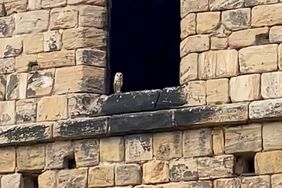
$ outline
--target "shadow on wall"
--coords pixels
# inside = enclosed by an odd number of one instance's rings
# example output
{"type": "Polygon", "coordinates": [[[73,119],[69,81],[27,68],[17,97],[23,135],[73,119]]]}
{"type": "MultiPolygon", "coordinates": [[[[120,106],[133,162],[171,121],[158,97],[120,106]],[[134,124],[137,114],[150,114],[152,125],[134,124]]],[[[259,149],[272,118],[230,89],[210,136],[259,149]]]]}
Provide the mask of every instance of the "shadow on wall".
{"type": "Polygon", "coordinates": [[[161,89],[165,87],[179,86],[179,71],[180,57],[179,53],[180,37],[180,1],[176,0],[140,0],[136,1],[130,0],[121,0],[117,1],[113,0],[110,3],[110,14],[109,19],[110,33],[109,54],[111,94],[113,91],[112,86],[112,82],[115,72],[122,72],[124,75],[124,81],[123,92],[150,89],[161,89]]]}

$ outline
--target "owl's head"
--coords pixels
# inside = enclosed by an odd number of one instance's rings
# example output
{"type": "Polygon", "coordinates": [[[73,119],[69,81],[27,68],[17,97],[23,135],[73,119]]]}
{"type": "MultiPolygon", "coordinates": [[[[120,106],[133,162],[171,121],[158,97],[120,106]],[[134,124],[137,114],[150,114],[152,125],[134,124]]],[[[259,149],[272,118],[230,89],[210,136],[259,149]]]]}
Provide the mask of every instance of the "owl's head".
{"type": "Polygon", "coordinates": [[[117,72],[115,75],[115,78],[123,78],[123,74],[121,72],[117,72]]]}

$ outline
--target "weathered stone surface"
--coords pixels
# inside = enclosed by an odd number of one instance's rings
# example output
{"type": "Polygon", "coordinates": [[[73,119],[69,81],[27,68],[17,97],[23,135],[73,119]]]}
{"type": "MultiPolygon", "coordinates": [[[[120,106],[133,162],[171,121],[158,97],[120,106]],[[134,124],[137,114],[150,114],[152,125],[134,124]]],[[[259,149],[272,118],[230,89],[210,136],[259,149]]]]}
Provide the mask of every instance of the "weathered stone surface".
{"type": "Polygon", "coordinates": [[[213,148],[213,152],[215,155],[224,154],[224,133],[223,129],[219,128],[214,128],[212,131],[213,141],[212,139],[213,148]]]}
{"type": "Polygon", "coordinates": [[[93,27],[80,27],[78,28],[74,28],[65,30],[63,33],[63,40],[64,48],[67,49],[71,49],[87,47],[104,48],[106,44],[106,33],[104,30],[95,28],[93,27]]]}
{"type": "Polygon", "coordinates": [[[212,134],[211,129],[206,128],[204,129],[192,130],[184,131],[183,134],[183,156],[186,157],[191,157],[204,156],[211,155],[212,153],[212,134]]]}
{"type": "Polygon", "coordinates": [[[213,10],[220,10],[233,9],[243,7],[244,3],[244,0],[226,0],[228,1],[224,0],[211,0],[210,3],[210,9],[213,10]]]}
{"type": "Polygon", "coordinates": [[[27,4],[28,0],[3,0],[2,2],[4,1],[5,10],[8,16],[9,15],[13,13],[25,12],[27,8],[27,4]]]}
{"type": "Polygon", "coordinates": [[[53,87],[55,71],[55,69],[48,69],[50,70],[45,70],[33,73],[28,75],[27,88],[27,97],[29,98],[34,97],[38,97],[48,95],[50,95],[52,91],[53,87]]]}
{"type": "Polygon", "coordinates": [[[282,186],[282,174],[274,174],[276,175],[272,175],[271,178],[271,184],[272,188],[278,188],[282,186]]]}
{"type": "Polygon", "coordinates": [[[282,24],[282,16],[280,13],[281,7],[282,9],[282,4],[274,4],[272,5],[265,5],[257,6],[252,9],[252,21],[251,19],[252,26],[256,27],[263,26],[269,26],[273,25],[282,24]]]}
{"type": "Polygon", "coordinates": [[[28,0],[28,4],[27,9],[30,10],[37,10],[41,8],[41,1],[43,0],[28,0]]]}
{"type": "Polygon", "coordinates": [[[57,69],[55,77],[55,86],[54,93],[59,94],[78,92],[83,92],[104,93],[105,91],[105,80],[104,82],[106,72],[104,68],[93,67],[89,66],[74,66],[72,67],[68,67],[57,69]]]}
{"type": "Polygon", "coordinates": [[[260,74],[251,74],[249,75],[244,75],[236,77],[231,78],[230,81],[230,93],[231,101],[234,102],[245,101],[249,101],[253,100],[260,99],[261,95],[260,94],[260,74]]]}
{"type": "Polygon", "coordinates": [[[282,86],[281,88],[282,82],[282,76],[281,72],[269,72],[271,73],[266,73],[262,74],[261,79],[261,88],[262,96],[264,99],[267,98],[277,98],[282,97],[282,86]]]}
{"type": "Polygon", "coordinates": [[[43,52],[43,45],[44,41],[42,32],[37,34],[25,35],[25,37],[23,39],[23,49],[24,53],[28,54],[32,54],[36,53],[43,52]]]}
{"type": "Polygon", "coordinates": [[[56,184],[57,171],[46,171],[44,172],[38,176],[38,184],[40,188],[56,188],[56,184]]]}
{"type": "Polygon", "coordinates": [[[16,152],[14,147],[5,147],[0,149],[0,171],[1,173],[5,173],[14,172],[15,171],[16,163],[16,152]]]}
{"type": "Polygon", "coordinates": [[[201,0],[197,1],[191,0],[181,0],[181,16],[182,18],[188,14],[188,13],[193,12],[201,12],[209,9],[209,1],[207,0],[201,0]]]}
{"type": "Polygon", "coordinates": [[[56,142],[46,144],[46,164],[45,168],[48,169],[62,169],[67,167],[65,161],[65,159],[72,158],[74,154],[73,152],[73,148],[72,147],[71,142],[56,141],[56,142]]]}
{"type": "Polygon", "coordinates": [[[100,160],[102,161],[115,162],[119,162],[124,161],[125,148],[124,141],[123,137],[108,137],[110,138],[106,138],[100,139],[100,160]]]}
{"type": "Polygon", "coordinates": [[[249,109],[250,107],[249,114],[250,119],[260,119],[275,118],[282,117],[282,99],[275,99],[271,100],[255,101],[251,103],[250,104],[249,109]]]}
{"type": "Polygon", "coordinates": [[[181,39],[183,39],[191,35],[196,34],[196,14],[194,13],[190,13],[192,14],[189,14],[183,18],[181,20],[181,39]]]}
{"type": "Polygon", "coordinates": [[[91,137],[99,135],[105,135],[107,132],[108,127],[107,126],[107,118],[93,118],[91,119],[78,119],[74,120],[60,121],[56,124],[55,124],[53,132],[53,136],[59,138],[78,138],[91,137]]]}
{"type": "Polygon", "coordinates": [[[183,90],[186,96],[186,99],[187,105],[191,106],[204,105],[206,104],[206,82],[204,81],[191,81],[184,85],[183,90]]]}
{"type": "Polygon", "coordinates": [[[224,77],[228,77],[237,76],[238,72],[238,52],[235,50],[219,50],[217,51],[210,51],[202,53],[199,56],[199,78],[202,79],[220,78],[224,77]]]}
{"type": "Polygon", "coordinates": [[[62,6],[66,5],[67,1],[66,3],[67,0],[42,0],[42,8],[49,8],[62,6]]]}
{"type": "Polygon", "coordinates": [[[279,45],[278,48],[278,65],[280,71],[282,68],[282,45],[279,45]]]}
{"type": "Polygon", "coordinates": [[[238,30],[242,29],[247,28],[250,26],[251,16],[251,9],[247,8],[243,8],[243,9],[230,10],[222,12],[222,22],[225,26],[227,28],[231,30],[238,30]]]}
{"type": "Polygon", "coordinates": [[[210,181],[190,181],[186,182],[168,183],[163,184],[153,185],[142,185],[136,186],[133,188],[212,188],[212,182],[210,181]]]}
{"type": "Polygon", "coordinates": [[[173,160],[169,162],[169,169],[170,177],[170,181],[182,181],[197,180],[198,176],[197,165],[197,160],[192,158],[185,158],[174,160],[173,160]]]}
{"type": "Polygon", "coordinates": [[[15,101],[4,101],[0,102],[0,125],[8,125],[13,124],[17,121],[15,121],[16,117],[15,119],[16,114],[15,109],[15,101]]]}
{"type": "Polygon", "coordinates": [[[171,108],[174,107],[184,105],[186,102],[185,94],[183,92],[182,87],[170,87],[162,89],[159,95],[159,97],[157,101],[156,108],[159,109],[171,108]]]}
{"type": "Polygon", "coordinates": [[[268,28],[266,27],[262,27],[264,28],[258,28],[248,29],[234,32],[233,31],[229,37],[229,46],[232,48],[240,48],[259,44],[268,42],[268,38],[267,40],[268,34],[268,28]]]}
{"type": "Polygon", "coordinates": [[[180,56],[183,57],[189,53],[198,52],[206,51],[209,49],[210,45],[210,40],[208,35],[193,35],[188,37],[182,41],[181,40],[180,49],[180,56]]]}
{"type": "Polygon", "coordinates": [[[62,38],[60,29],[59,31],[55,30],[57,31],[51,31],[45,32],[43,33],[44,41],[44,51],[46,52],[50,52],[60,50],[62,46],[62,38]]]}
{"type": "Polygon", "coordinates": [[[20,73],[18,74],[14,73],[16,74],[11,74],[7,76],[6,94],[6,99],[22,99],[26,98],[26,94],[27,80],[27,73],[20,73]]]}
{"type": "Polygon", "coordinates": [[[38,58],[37,60],[39,68],[46,68],[59,67],[75,65],[75,51],[71,50],[61,50],[63,51],[58,51],[47,53],[42,53],[38,54],[38,58]]]}
{"type": "Polygon", "coordinates": [[[12,16],[8,16],[10,17],[1,17],[0,20],[0,35],[1,39],[3,37],[11,37],[13,32],[15,28],[15,24],[12,16]]]}
{"type": "Polygon", "coordinates": [[[272,71],[277,69],[277,51],[278,45],[274,44],[270,44],[272,45],[266,45],[250,47],[244,48],[239,51],[239,56],[240,72],[243,73],[256,73],[267,72],[272,71]]]}
{"type": "Polygon", "coordinates": [[[240,179],[238,178],[228,178],[224,179],[220,179],[214,180],[214,188],[241,188],[240,184],[241,186],[240,179]]]}
{"type": "Polygon", "coordinates": [[[21,54],[23,49],[22,40],[22,38],[18,36],[10,38],[5,38],[1,39],[0,48],[0,58],[15,57],[21,54]]]}
{"type": "Polygon", "coordinates": [[[36,119],[36,100],[34,99],[24,99],[16,102],[16,119],[17,123],[30,122],[34,122],[36,119]]]}
{"type": "Polygon", "coordinates": [[[279,1],[277,0],[245,0],[245,6],[253,6],[267,4],[271,4],[276,3],[279,1]]]}
{"type": "Polygon", "coordinates": [[[15,68],[16,71],[19,72],[24,72],[31,71],[32,66],[36,65],[37,63],[37,55],[34,54],[30,55],[23,55],[16,57],[15,68]]]}
{"type": "Polygon", "coordinates": [[[209,124],[215,124],[230,123],[234,122],[238,123],[241,122],[245,122],[248,118],[248,103],[236,103],[232,104],[228,104],[213,106],[205,106],[182,109],[176,110],[174,113],[176,126],[185,126],[209,124]]]}
{"type": "Polygon", "coordinates": [[[82,167],[93,166],[99,164],[99,141],[96,139],[90,139],[86,140],[81,140],[75,141],[73,142],[74,152],[76,164],[77,167],[82,167]]]}
{"type": "Polygon", "coordinates": [[[10,187],[13,188],[23,188],[24,184],[22,174],[16,173],[12,174],[4,175],[1,177],[1,187],[10,188],[10,187]]]}
{"type": "Polygon", "coordinates": [[[219,27],[220,21],[220,12],[206,12],[204,13],[198,13],[197,16],[197,33],[210,33],[214,31],[219,27]]]}
{"type": "Polygon", "coordinates": [[[50,17],[50,29],[54,30],[55,29],[64,29],[76,27],[78,24],[78,12],[76,9],[68,7],[64,8],[56,8],[51,10],[50,17]]]}
{"type": "Polygon", "coordinates": [[[141,169],[139,165],[135,164],[124,164],[116,166],[115,171],[115,185],[134,185],[141,184],[142,181],[141,176],[141,169]]]}
{"type": "Polygon", "coordinates": [[[198,75],[198,54],[196,53],[191,53],[181,59],[180,66],[180,84],[182,85],[188,82],[189,81],[197,79],[198,75]]]}
{"type": "Polygon", "coordinates": [[[154,160],[148,162],[143,165],[143,183],[147,184],[152,183],[161,183],[168,182],[169,180],[169,166],[167,162],[163,161],[154,160]]]}
{"type": "Polygon", "coordinates": [[[126,112],[135,112],[142,111],[151,110],[155,109],[156,103],[158,99],[160,94],[160,90],[143,90],[145,91],[140,91],[121,93],[114,94],[109,96],[103,103],[101,112],[104,114],[118,114],[126,112]]]}
{"type": "Polygon", "coordinates": [[[137,135],[125,136],[125,161],[128,162],[135,162],[151,160],[153,155],[152,142],[152,135],[150,134],[141,134],[137,135]]]}
{"type": "Polygon", "coordinates": [[[78,49],[76,52],[76,64],[79,65],[91,65],[101,67],[106,67],[106,53],[105,51],[93,48],[85,48],[83,49],[78,49]]]}
{"type": "Polygon", "coordinates": [[[87,185],[87,168],[80,168],[80,169],[62,170],[58,172],[58,181],[57,186],[61,188],[65,188],[69,187],[74,188],[85,188],[87,185]]]}
{"type": "Polygon", "coordinates": [[[18,147],[17,150],[17,169],[19,172],[26,171],[40,171],[44,169],[45,163],[45,146],[43,145],[35,145],[31,146],[26,146],[18,147]]]}
{"type": "Polygon", "coordinates": [[[269,41],[273,43],[282,42],[282,36],[281,31],[282,33],[282,27],[280,26],[273,26],[275,27],[271,27],[269,33],[269,41]]]}
{"type": "Polygon", "coordinates": [[[209,157],[199,158],[198,161],[198,171],[200,179],[209,179],[227,177],[232,177],[233,175],[234,160],[234,156],[232,155],[219,155],[221,156],[209,157]]]}
{"type": "Polygon", "coordinates": [[[79,26],[85,27],[89,27],[104,28],[106,24],[107,18],[106,12],[106,8],[104,7],[99,6],[95,6],[85,5],[87,6],[82,6],[79,10],[79,26]]]}
{"type": "Polygon", "coordinates": [[[264,188],[269,188],[271,187],[270,180],[270,176],[256,176],[252,177],[246,177],[242,178],[241,184],[241,188],[259,188],[257,187],[264,188]]]}
{"type": "Polygon", "coordinates": [[[132,132],[136,133],[136,131],[142,132],[158,129],[167,129],[173,127],[172,115],[172,111],[157,111],[155,112],[148,112],[131,114],[119,115],[111,116],[109,119],[109,132],[115,134],[113,133],[128,132],[132,132]]]}
{"type": "Polygon", "coordinates": [[[0,132],[0,145],[11,144],[13,144],[25,142],[34,142],[50,140],[52,136],[52,127],[53,123],[51,122],[47,122],[43,123],[36,123],[32,124],[18,125],[1,127],[0,132]]]}
{"type": "Polygon", "coordinates": [[[262,132],[261,134],[262,126],[259,124],[250,124],[250,125],[238,127],[230,127],[225,129],[225,153],[231,153],[250,152],[254,152],[261,151],[262,149],[262,132]]]}
{"type": "Polygon", "coordinates": [[[15,59],[13,58],[3,58],[5,59],[0,59],[0,74],[6,74],[14,72],[15,68],[15,59]]]}
{"type": "Polygon", "coordinates": [[[45,31],[48,29],[49,19],[49,10],[35,10],[37,11],[32,11],[25,13],[21,13],[15,14],[15,34],[18,34],[33,33],[31,32],[36,33],[40,32],[45,31]]]}
{"type": "Polygon", "coordinates": [[[207,96],[207,104],[215,104],[228,103],[229,101],[229,80],[224,78],[223,79],[219,79],[207,80],[206,84],[207,96]]]}
{"type": "Polygon", "coordinates": [[[280,150],[276,151],[272,151],[259,153],[256,153],[255,158],[255,172],[258,174],[266,174],[281,173],[282,171],[282,162],[281,164],[282,156],[282,151],[280,150]]]}
{"type": "Polygon", "coordinates": [[[262,131],[263,137],[263,147],[264,151],[270,150],[281,149],[282,149],[282,124],[279,122],[275,122],[271,123],[265,123],[264,122],[262,131]]]}
{"type": "Polygon", "coordinates": [[[5,94],[6,90],[6,76],[2,75],[0,75],[0,100],[4,100],[6,95],[6,92],[5,94]]]}
{"type": "Polygon", "coordinates": [[[68,0],[68,4],[74,5],[75,4],[85,4],[96,5],[103,6],[107,3],[106,2],[105,0],[68,0]]]}
{"type": "Polygon", "coordinates": [[[42,98],[38,101],[37,114],[37,120],[39,121],[52,120],[56,120],[67,119],[68,116],[67,111],[67,100],[66,96],[53,96],[49,97],[46,97],[42,98]]]}
{"type": "Polygon", "coordinates": [[[182,132],[177,132],[179,131],[175,132],[157,133],[153,135],[153,140],[154,156],[156,159],[163,160],[169,160],[173,158],[180,158],[182,155],[182,132]]]}
{"type": "Polygon", "coordinates": [[[88,182],[88,186],[92,188],[92,187],[96,187],[113,186],[114,184],[114,166],[112,165],[105,165],[101,166],[98,166],[89,168],[88,182]]]}
{"type": "Polygon", "coordinates": [[[228,46],[228,38],[226,37],[211,37],[211,49],[215,50],[219,50],[226,49],[228,46]]]}

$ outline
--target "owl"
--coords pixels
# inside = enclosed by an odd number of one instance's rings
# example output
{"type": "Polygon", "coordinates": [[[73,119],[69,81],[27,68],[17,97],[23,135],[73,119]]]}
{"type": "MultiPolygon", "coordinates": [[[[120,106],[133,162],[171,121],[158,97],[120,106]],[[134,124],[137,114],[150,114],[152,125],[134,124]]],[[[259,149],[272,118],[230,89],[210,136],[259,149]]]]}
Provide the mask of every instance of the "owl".
{"type": "Polygon", "coordinates": [[[123,83],[123,74],[121,72],[117,72],[115,75],[113,84],[114,92],[116,93],[120,93],[121,91],[121,90],[123,83]]]}

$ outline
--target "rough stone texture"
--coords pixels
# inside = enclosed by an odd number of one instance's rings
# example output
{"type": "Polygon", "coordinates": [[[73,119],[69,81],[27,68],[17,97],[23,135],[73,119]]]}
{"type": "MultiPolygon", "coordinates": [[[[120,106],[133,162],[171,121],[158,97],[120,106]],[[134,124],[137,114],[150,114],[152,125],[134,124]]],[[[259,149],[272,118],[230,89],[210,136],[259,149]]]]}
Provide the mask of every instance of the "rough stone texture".
{"type": "Polygon", "coordinates": [[[104,0],[68,0],[68,4],[72,5],[81,4],[81,3],[86,4],[90,4],[95,5],[102,6],[106,4],[106,1],[104,0]]]}
{"type": "Polygon", "coordinates": [[[282,124],[279,122],[274,122],[272,123],[265,123],[264,122],[262,131],[263,143],[263,148],[265,151],[269,150],[282,149],[282,128],[281,130],[282,124]]]}
{"type": "Polygon", "coordinates": [[[15,101],[1,101],[0,104],[0,125],[7,125],[14,124],[16,122],[16,118],[14,117],[16,117],[15,106],[15,101]]]}
{"type": "Polygon", "coordinates": [[[116,166],[115,171],[115,185],[134,185],[139,184],[142,182],[141,177],[141,169],[139,165],[135,164],[123,164],[125,165],[120,165],[116,166]]]}
{"type": "Polygon", "coordinates": [[[40,188],[56,188],[56,184],[57,184],[56,180],[57,175],[57,171],[46,171],[44,172],[38,176],[38,184],[40,188]]]}
{"type": "Polygon", "coordinates": [[[188,81],[197,79],[198,75],[198,54],[196,53],[191,53],[181,59],[180,66],[180,84],[182,85],[188,82],[188,81]]]}
{"type": "Polygon", "coordinates": [[[197,33],[210,33],[215,30],[219,27],[220,21],[220,12],[207,12],[205,13],[198,13],[197,16],[197,33]]]}
{"type": "Polygon", "coordinates": [[[66,5],[66,0],[42,0],[42,8],[49,8],[61,6],[66,5]]]}
{"type": "Polygon", "coordinates": [[[198,176],[197,164],[197,160],[192,158],[186,158],[184,159],[179,159],[170,161],[169,165],[170,181],[182,181],[197,180],[198,176]]]}
{"type": "Polygon", "coordinates": [[[247,8],[243,8],[245,9],[240,9],[224,11],[222,13],[222,22],[226,27],[227,28],[231,30],[239,30],[247,28],[250,24],[251,18],[251,9],[247,8]]]}
{"type": "Polygon", "coordinates": [[[80,168],[80,169],[62,170],[58,172],[58,182],[57,186],[63,188],[71,187],[74,188],[85,188],[87,185],[87,169],[85,168],[80,168]]]}
{"type": "Polygon", "coordinates": [[[28,3],[27,9],[30,10],[36,10],[41,8],[41,0],[29,0],[28,3]]]}
{"type": "Polygon", "coordinates": [[[106,53],[105,51],[93,48],[85,48],[83,49],[78,49],[76,52],[76,64],[79,65],[91,65],[101,67],[106,67],[106,53]]]}
{"type": "Polygon", "coordinates": [[[250,104],[250,106],[249,115],[250,119],[258,119],[275,118],[282,117],[281,109],[282,107],[282,99],[271,99],[273,100],[269,100],[255,101],[250,104]]]}
{"type": "Polygon", "coordinates": [[[209,157],[199,158],[198,161],[198,171],[200,179],[209,179],[225,177],[231,177],[233,173],[234,161],[234,156],[232,155],[219,155],[221,156],[209,157]]]}
{"type": "Polygon", "coordinates": [[[182,156],[182,133],[180,132],[175,132],[171,133],[167,132],[169,133],[158,133],[153,135],[153,140],[154,156],[156,159],[163,160],[169,160],[173,158],[178,158],[182,156]]]}
{"type": "Polygon", "coordinates": [[[261,26],[268,26],[280,24],[282,23],[282,15],[280,14],[279,13],[282,7],[282,4],[274,4],[272,5],[265,5],[257,6],[252,9],[252,21],[251,19],[252,26],[256,27],[261,26]]]}
{"type": "Polygon", "coordinates": [[[257,5],[270,4],[276,3],[279,1],[277,0],[246,0],[245,2],[245,6],[253,6],[257,5]]]}
{"type": "Polygon", "coordinates": [[[197,130],[190,130],[184,131],[183,136],[183,156],[186,157],[194,157],[211,155],[212,153],[212,134],[211,129],[199,129],[197,130]]]}
{"type": "Polygon", "coordinates": [[[272,72],[270,73],[266,73],[262,74],[261,79],[261,88],[262,96],[264,99],[271,98],[277,98],[282,97],[281,86],[282,80],[282,76],[281,72],[272,72]]]}
{"type": "Polygon", "coordinates": [[[23,49],[22,40],[23,39],[19,36],[15,36],[17,37],[7,38],[5,38],[1,39],[0,48],[0,58],[15,57],[21,54],[23,49]]]}
{"type": "Polygon", "coordinates": [[[77,168],[78,167],[82,167],[93,166],[99,164],[99,141],[95,139],[90,139],[92,140],[82,140],[74,141],[73,144],[75,159],[77,168]]]}
{"type": "Polygon", "coordinates": [[[1,178],[1,187],[5,187],[9,188],[7,187],[16,188],[23,188],[24,186],[23,182],[23,178],[21,174],[17,173],[13,174],[3,175],[1,178]]]}
{"type": "Polygon", "coordinates": [[[184,91],[186,95],[186,100],[188,105],[191,106],[202,105],[206,104],[206,82],[204,81],[191,81],[184,85],[184,91]]]}
{"type": "Polygon", "coordinates": [[[56,31],[51,31],[45,32],[43,33],[44,41],[44,51],[46,52],[50,52],[54,51],[61,50],[62,44],[61,38],[62,38],[60,30],[54,30],[56,31]]]}
{"type": "Polygon", "coordinates": [[[31,71],[31,69],[32,65],[36,65],[37,63],[37,55],[33,54],[31,55],[23,55],[16,57],[15,68],[16,71],[19,72],[24,72],[31,71]]]}
{"type": "Polygon", "coordinates": [[[87,5],[82,7],[79,10],[79,25],[83,27],[91,27],[102,28],[105,26],[107,21],[106,8],[99,6],[91,6],[87,5]]]}
{"type": "Polygon", "coordinates": [[[276,175],[272,175],[271,178],[271,184],[272,188],[278,188],[282,186],[282,174],[274,174],[276,175]]]}
{"type": "Polygon", "coordinates": [[[278,65],[280,71],[282,68],[282,45],[279,45],[278,48],[278,65]]]}
{"type": "Polygon", "coordinates": [[[224,37],[211,37],[211,49],[215,50],[219,50],[226,49],[228,46],[228,38],[224,37]]]}
{"type": "Polygon", "coordinates": [[[88,186],[91,187],[96,187],[113,186],[114,184],[114,166],[112,165],[105,165],[103,166],[98,166],[89,168],[88,182],[88,186]]]}
{"type": "Polygon", "coordinates": [[[273,43],[279,42],[281,43],[282,41],[282,37],[281,33],[282,31],[282,27],[280,26],[273,26],[275,27],[271,27],[269,33],[269,41],[273,43]]]}
{"type": "Polygon", "coordinates": [[[169,180],[169,166],[167,162],[163,161],[154,160],[148,162],[143,165],[143,181],[145,184],[154,183],[168,182],[169,180]]]}
{"type": "Polygon", "coordinates": [[[16,163],[16,151],[14,147],[8,147],[4,148],[1,148],[0,151],[0,173],[6,173],[13,172],[15,171],[16,163]]]}
{"type": "Polygon", "coordinates": [[[183,17],[187,15],[188,13],[193,12],[199,12],[208,10],[209,6],[208,8],[209,4],[208,6],[209,1],[207,0],[201,0],[197,1],[191,0],[181,0],[181,17],[183,17]]]}
{"type": "Polygon", "coordinates": [[[7,16],[9,17],[1,17],[0,20],[0,35],[1,39],[3,37],[11,37],[15,26],[15,24],[12,16],[7,16]]]}
{"type": "Polygon", "coordinates": [[[2,74],[6,74],[13,73],[15,69],[15,59],[13,58],[3,58],[5,59],[0,59],[0,73],[2,74]]]}
{"type": "Polygon", "coordinates": [[[26,11],[27,5],[27,0],[3,0],[0,2],[4,2],[5,10],[8,16],[9,15],[13,13],[23,12],[26,11]]]}
{"type": "Polygon", "coordinates": [[[212,133],[213,137],[212,144],[213,142],[213,152],[215,155],[224,154],[224,133],[223,129],[218,128],[214,128],[216,129],[213,129],[212,133]]]}
{"type": "Polygon", "coordinates": [[[208,80],[206,83],[207,89],[207,104],[215,104],[228,103],[229,101],[229,80],[227,79],[216,79],[212,80],[208,80]]]}
{"type": "Polygon", "coordinates": [[[63,51],[58,51],[47,53],[42,53],[38,54],[37,62],[40,69],[41,68],[43,69],[46,68],[61,67],[66,66],[70,66],[75,65],[75,52],[72,50],[61,50],[63,51]]]}
{"type": "Polygon", "coordinates": [[[179,86],[177,87],[169,87],[162,89],[157,100],[155,108],[158,109],[169,109],[175,107],[181,106],[186,104],[185,94],[183,92],[183,88],[179,86]]]}
{"type": "Polygon", "coordinates": [[[262,132],[261,134],[262,126],[259,124],[250,124],[250,125],[238,127],[234,127],[226,128],[225,131],[225,153],[231,153],[250,152],[254,152],[261,151],[262,149],[262,132]]]}
{"type": "Polygon", "coordinates": [[[210,44],[210,40],[208,35],[192,35],[194,36],[190,36],[183,40],[180,45],[180,56],[182,57],[188,54],[188,53],[197,52],[207,51],[209,48],[210,44]]]}
{"type": "Polygon", "coordinates": [[[105,138],[100,140],[100,160],[102,161],[117,162],[124,161],[124,152],[125,154],[124,139],[121,137],[111,137],[109,138],[105,138]]]}
{"type": "Polygon", "coordinates": [[[276,151],[272,151],[260,153],[257,153],[255,156],[255,172],[259,174],[266,174],[281,173],[282,171],[282,166],[281,162],[282,158],[282,151],[280,150],[276,151]]]}
{"type": "Polygon", "coordinates": [[[227,0],[229,1],[223,0],[211,0],[210,3],[210,9],[213,10],[219,10],[232,9],[239,8],[243,6],[244,2],[243,0],[227,0]]]}
{"type": "Polygon", "coordinates": [[[56,8],[51,10],[50,15],[50,29],[54,30],[55,29],[64,29],[76,27],[78,24],[78,11],[73,8],[66,7],[68,8],[56,8]]]}
{"type": "Polygon", "coordinates": [[[10,100],[15,99],[22,99],[26,98],[27,80],[28,74],[26,73],[15,73],[7,76],[6,94],[6,99],[10,100]]]}
{"type": "Polygon", "coordinates": [[[255,176],[253,177],[246,177],[242,178],[241,188],[255,188],[259,187],[262,188],[269,188],[271,187],[270,180],[270,176],[255,176]]]}
{"type": "Polygon", "coordinates": [[[0,75],[0,99],[1,101],[5,99],[6,93],[5,94],[6,90],[6,76],[2,75],[0,75]]]}
{"type": "Polygon", "coordinates": [[[43,43],[44,39],[43,38],[43,34],[41,33],[37,34],[27,35],[23,38],[23,52],[27,54],[32,54],[36,53],[43,52],[43,43]]]}
{"type": "Polygon", "coordinates": [[[220,179],[214,180],[214,188],[223,188],[225,187],[228,188],[226,187],[231,188],[241,188],[241,182],[239,178],[228,178],[224,179],[220,179]]]}
{"type": "Polygon", "coordinates": [[[181,21],[181,39],[183,39],[191,35],[196,34],[196,15],[195,13],[191,13],[184,17],[181,21]]]}
{"type": "Polygon", "coordinates": [[[34,122],[36,119],[36,103],[35,99],[27,99],[23,100],[20,100],[16,102],[16,119],[17,123],[30,122],[34,122]]]}

